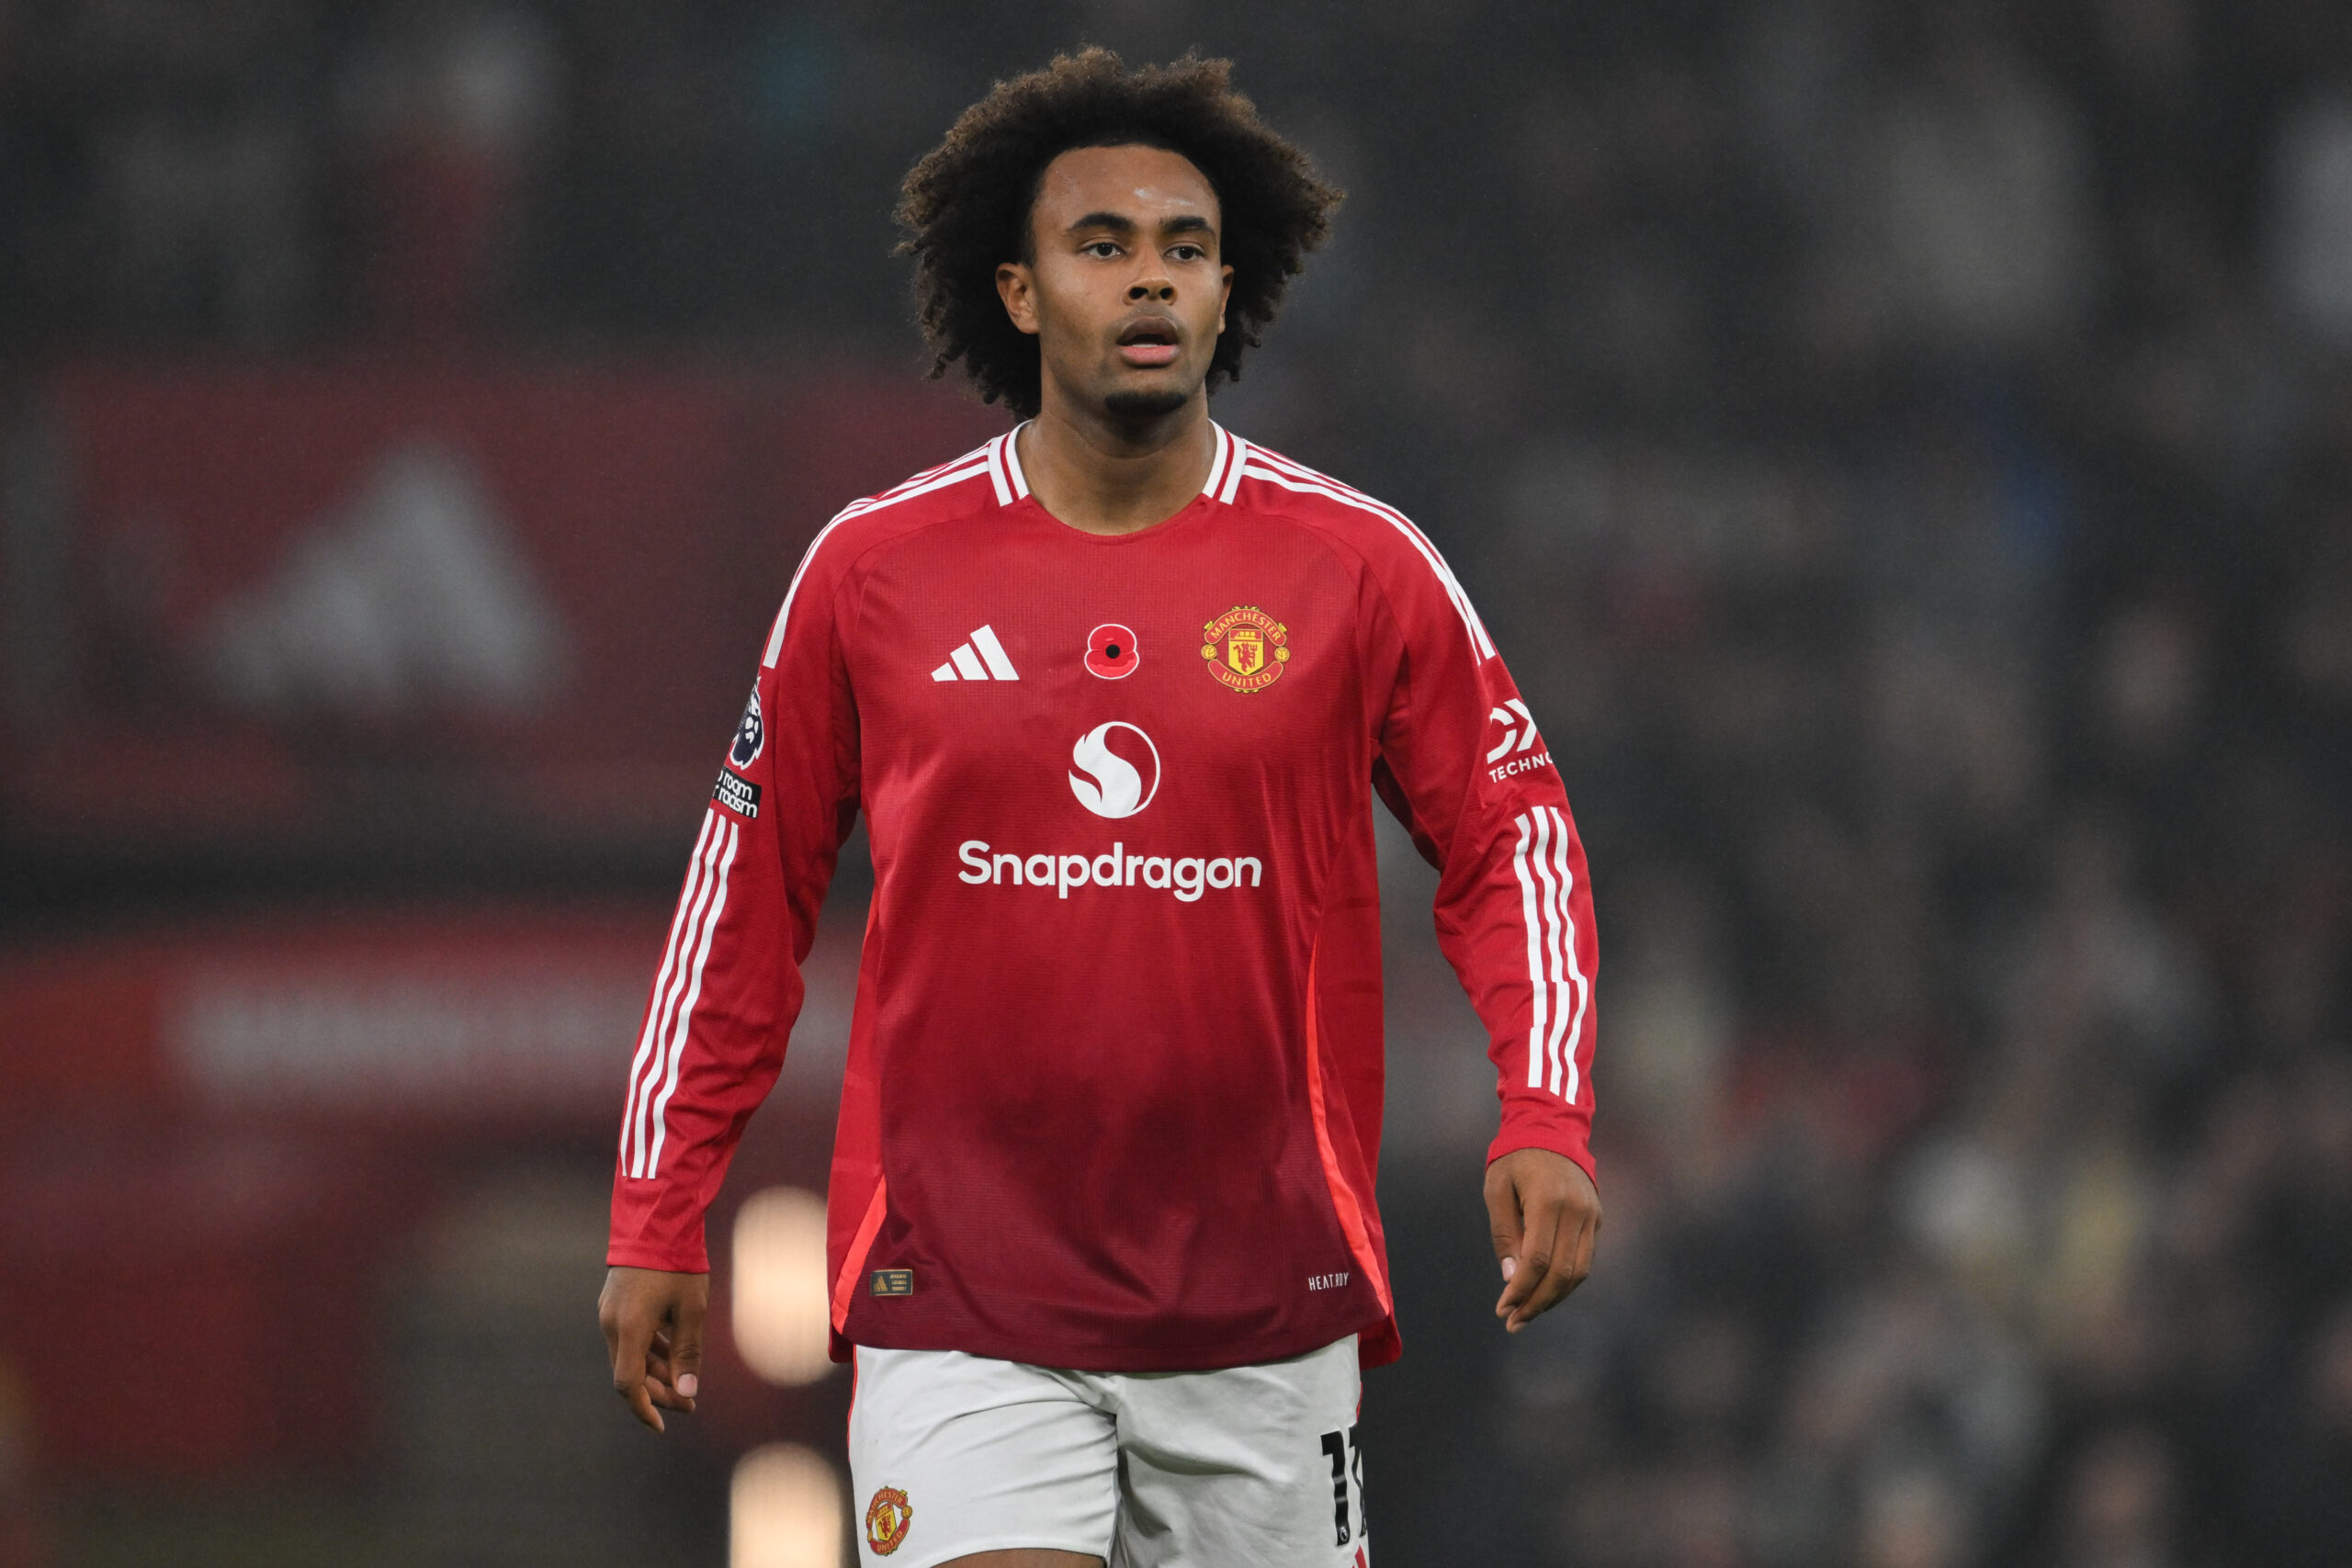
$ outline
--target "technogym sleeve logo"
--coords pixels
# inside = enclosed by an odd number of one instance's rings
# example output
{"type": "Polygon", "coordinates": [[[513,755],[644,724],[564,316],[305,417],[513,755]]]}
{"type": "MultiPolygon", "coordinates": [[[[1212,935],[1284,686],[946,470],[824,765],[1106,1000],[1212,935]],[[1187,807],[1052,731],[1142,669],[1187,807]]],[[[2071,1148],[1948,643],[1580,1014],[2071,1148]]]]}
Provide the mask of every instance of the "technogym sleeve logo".
{"type": "Polygon", "coordinates": [[[1073,771],[1067,775],[1073,793],[1081,805],[1097,816],[1115,820],[1135,816],[1149,805],[1159,784],[1160,765],[1156,747],[1143,729],[1123,721],[1109,721],[1081,735],[1072,750],[1073,771]],[[1124,739],[1116,750],[1112,745],[1113,735],[1133,736],[1141,745],[1140,752],[1124,739]],[[1134,757],[1120,755],[1123,749],[1134,757]]]}
{"type": "Polygon", "coordinates": [[[1498,784],[1511,775],[1551,764],[1553,759],[1547,748],[1538,751],[1539,733],[1525,703],[1515,697],[1490,710],[1489,726],[1500,725],[1500,737],[1486,757],[1489,777],[1498,784]]]}

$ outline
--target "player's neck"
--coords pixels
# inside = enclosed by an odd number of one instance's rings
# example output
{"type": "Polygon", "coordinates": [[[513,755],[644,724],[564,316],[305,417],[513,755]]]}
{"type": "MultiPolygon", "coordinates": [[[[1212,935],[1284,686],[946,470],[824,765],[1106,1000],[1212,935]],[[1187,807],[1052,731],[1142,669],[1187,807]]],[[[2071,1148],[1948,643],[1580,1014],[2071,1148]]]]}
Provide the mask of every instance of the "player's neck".
{"type": "Polygon", "coordinates": [[[1039,415],[1018,432],[1018,456],[1033,497],[1057,520],[1085,532],[1114,536],[1138,532],[1173,516],[1201,493],[1214,459],[1216,439],[1203,395],[1161,419],[1139,423],[1119,421],[1102,412],[1076,407],[1048,389],[1039,415]]]}

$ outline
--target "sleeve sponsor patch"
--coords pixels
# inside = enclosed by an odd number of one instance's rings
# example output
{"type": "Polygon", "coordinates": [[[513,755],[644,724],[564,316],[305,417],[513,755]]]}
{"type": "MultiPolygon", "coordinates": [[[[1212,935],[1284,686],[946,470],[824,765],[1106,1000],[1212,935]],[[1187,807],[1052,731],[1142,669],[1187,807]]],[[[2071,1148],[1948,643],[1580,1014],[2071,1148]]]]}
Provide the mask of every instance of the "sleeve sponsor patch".
{"type": "Polygon", "coordinates": [[[715,803],[747,818],[756,818],[759,815],[762,789],[760,785],[739,775],[731,770],[723,768],[713,791],[712,798],[715,803]]]}

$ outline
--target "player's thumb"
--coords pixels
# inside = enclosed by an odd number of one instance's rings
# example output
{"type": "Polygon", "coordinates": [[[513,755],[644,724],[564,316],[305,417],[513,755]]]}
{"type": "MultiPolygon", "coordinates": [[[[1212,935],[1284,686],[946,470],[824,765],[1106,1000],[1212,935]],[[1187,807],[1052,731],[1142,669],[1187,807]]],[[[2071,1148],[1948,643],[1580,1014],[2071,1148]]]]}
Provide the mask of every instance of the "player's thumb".
{"type": "Polygon", "coordinates": [[[1517,1259],[1523,1235],[1523,1219],[1515,1186],[1490,1168],[1483,1194],[1489,1217],[1491,1241],[1506,1284],[1510,1282],[1516,1271],[1517,1259]]]}
{"type": "Polygon", "coordinates": [[[688,1292],[676,1306],[670,1354],[673,1386],[679,1396],[692,1402],[696,1396],[705,1340],[706,1302],[698,1292],[688,1292]]]}

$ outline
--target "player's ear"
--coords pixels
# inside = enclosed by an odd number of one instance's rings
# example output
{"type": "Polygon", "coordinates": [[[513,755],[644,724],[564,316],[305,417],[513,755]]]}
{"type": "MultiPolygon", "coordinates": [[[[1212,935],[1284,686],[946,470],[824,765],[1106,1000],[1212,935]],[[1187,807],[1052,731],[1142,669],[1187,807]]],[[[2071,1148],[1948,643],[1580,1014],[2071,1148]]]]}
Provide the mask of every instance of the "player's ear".
{"type": "Polygon", "coordinates": [[[997,289],[1013,324],[1023,333],[1034,335],[1040,331],[1035,302],[1035,276],[1033,269],[1025,263],[1009,262],[1000,265],[995,278],[997,289]]]}
{"type": "Polygon", "coordinates": [[[1221,285],[1219,312],[1217,328],[1220,337],[1226,329],[1226,310],[1229,301],[1231,286],[1235,269],[1228,264],[1221,267],[1221,285]]]}

